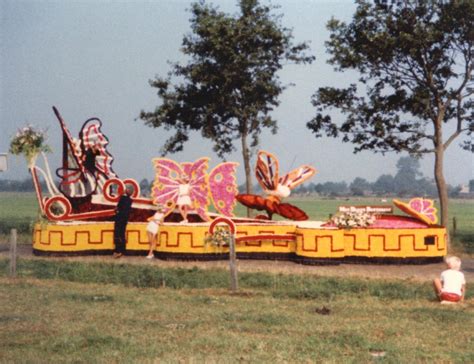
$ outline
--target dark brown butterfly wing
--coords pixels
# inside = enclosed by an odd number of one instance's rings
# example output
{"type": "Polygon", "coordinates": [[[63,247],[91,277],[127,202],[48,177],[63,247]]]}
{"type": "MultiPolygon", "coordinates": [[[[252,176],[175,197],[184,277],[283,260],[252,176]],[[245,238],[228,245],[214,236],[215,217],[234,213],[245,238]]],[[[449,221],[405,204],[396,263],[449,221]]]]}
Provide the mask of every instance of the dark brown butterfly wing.
{"type": "Polygon", "coordinates": [[[308,220],[308,216],[307,215],[304,211],[293,205],[286,203],[277,203],[275,204],[276,210],[275,212],[282,216],[291,220],[297,221],[301,221],[308,220]]]}
{"type": "Polygon", "coordinates": [[[267,202],[267,201],[268,200],[263,197],[258,195],[248,194],[240,194],[236,196],[237,201],[238,201],[243,205],[249,208],[259,210],[259,211],[263,210],[267,211],[270,206],[267,202]]]}
{"type": "Polygon", "coordinates": [[[299,221],[307,220],[309,218],[304,211],[293,205],[286,203],[279,203],[270,199],[265,198],[261,196],[249,194],[240,194],[235,197],[240,203],[247,207],[261,211],[263,210],[267,212],[270,216],[275,213],[292,220],[299,221]]]}
{"type": "MultiPolygon", "coordinates": [[[[278,203],[271,200],[258,195],[248,194],[240,194],[235,197],[241,204],[249,208],[254,209],[260,211],[266,211],[268,215],[264,219],[271,219],[271,216],[275,213],[277,213],[277,207],[278,203]]],[[[262,219],[261,215],[255,217],[258,219],[262,219]]]]}

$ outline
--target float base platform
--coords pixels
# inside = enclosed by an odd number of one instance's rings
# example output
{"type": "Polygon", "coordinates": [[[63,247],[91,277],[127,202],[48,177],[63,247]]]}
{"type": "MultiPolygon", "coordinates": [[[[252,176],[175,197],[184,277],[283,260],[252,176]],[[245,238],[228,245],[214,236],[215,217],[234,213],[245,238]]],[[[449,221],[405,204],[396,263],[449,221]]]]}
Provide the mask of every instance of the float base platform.
{"type": "MultiPolygon", "coordinates": [[[[440,262],[446,254],[446,229],[440,226],[417,228],[369,228],[341,229],[321,226],[320,222],[300,222],[236,223],[236,249],[238,259],[257,259],[286,260],[306,264],[372,263],[391,264],[420,264],[440,262]]],[[[114,250],[112,221],[111,222],[55,223],[37,224],[34,229],[33,252],[37,255],[60,256],[91,255],[111,255],[114,250]]],[[[171,260],[222,260],[228,258],[228,248],[218,247],[204,243],[209,230],[209,223],[182,224],[176,223],[165,223],[161,227],[155,253],[156,258],[171,260]]],[[[127,227],[127,255],[146,255],[149,248],[146,231],[146,223],[129,223],[127,227]]]]}

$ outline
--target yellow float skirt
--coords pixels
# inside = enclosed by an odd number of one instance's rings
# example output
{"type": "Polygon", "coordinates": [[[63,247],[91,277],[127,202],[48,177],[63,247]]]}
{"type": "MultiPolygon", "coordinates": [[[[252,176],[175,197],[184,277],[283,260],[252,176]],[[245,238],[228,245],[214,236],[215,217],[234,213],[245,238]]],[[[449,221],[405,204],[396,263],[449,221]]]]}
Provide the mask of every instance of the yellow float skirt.
{"type": "MultiPolygon", "coordinates": [[[[236,243],[237,257],[241,259],[278,259],[291,260],[308,264],[335,264],[343,262],[424,263],[441,261],[446,254],[446,228],[439,226],[416,228],[366,228],[344,229],[323,227],[321,222],[297,222],[236,223],[236,243]]],[[[75,222],[73,223],[50,223],[36,224],[34,229],[33,250],[36,255],[78,255],[111,254],[114,248],[113,236],[114,222],[75,222]]],[[[209,223],[164,223],[160,228],[155,254],[158,258],[169,259],[204,260],[228,259],[228,247],[218,247],[205,243],[205,239],[209,232],[209,223]]],[[[145,223],[130,222],[127,226],[127,255],[145,255],[149,249],[145,223]]]]}

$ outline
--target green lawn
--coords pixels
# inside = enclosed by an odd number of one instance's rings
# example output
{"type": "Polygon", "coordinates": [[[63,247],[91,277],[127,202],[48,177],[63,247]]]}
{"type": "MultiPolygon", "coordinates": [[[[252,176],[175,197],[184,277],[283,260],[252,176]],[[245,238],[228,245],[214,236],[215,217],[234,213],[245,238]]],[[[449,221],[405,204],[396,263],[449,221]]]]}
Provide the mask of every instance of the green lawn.
{"type": "Polygon", "coordinates": [[[19,279],[5,278],[6,260],[0,260],[0,362],[101,362],[105,363],[152,362],[295,362],[364,363],[381,360],[390,363],[432,362],[437,363],[465,363],[474,361],[472,330],[474,323],[474,301],[471,293],[463,305],[445,306],[436,302],[429,283],[333,278],[256,273],[242,273],[239,277],[241,289],[239,295],[228,292],[228,272],[220,270],[178,269],[163,269],[158,266],[147,266],[107,263],[81,263],[33,258],[19,261],[19,279]]]}

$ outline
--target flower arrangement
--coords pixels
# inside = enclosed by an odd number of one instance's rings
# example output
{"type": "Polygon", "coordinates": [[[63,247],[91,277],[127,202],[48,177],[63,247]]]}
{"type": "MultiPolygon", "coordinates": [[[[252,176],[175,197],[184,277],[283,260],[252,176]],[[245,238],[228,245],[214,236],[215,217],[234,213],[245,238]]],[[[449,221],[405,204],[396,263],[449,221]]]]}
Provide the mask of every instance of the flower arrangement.
{"type": "Polygon", "coordinates": [[[14,137],[11,139],[9,152],[15,155],[23,154],[27,160],[29,166],[31,167],[34,163],[34,161],[39,153],[44,152],[50,152],[51,150],[49,146],[45,144],[46,136],[46,132],[39,130],[35,130],[32,126],[28,125],[18,130],[14,137]]]}
{"type": "Polygon", "coordinates": [[[331,221],[333,223],[338,227],[347,229],[359,227],[366,227],[372,225],[376,220],[376,215],[363,211],[349,211],[347,212],[339,213],[332,218],[331,221]]]}
{"type": "Polygon", "coordinates": [[[219,226],[215,228],[214,234],[206,236],[205,243],[217,247],[224,247],[229,245],[231,241],[232,235],[229,229],[225,227],[219,227],[219,226]]]}

